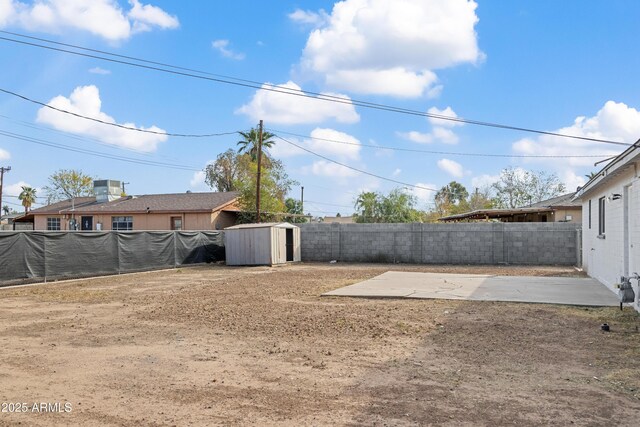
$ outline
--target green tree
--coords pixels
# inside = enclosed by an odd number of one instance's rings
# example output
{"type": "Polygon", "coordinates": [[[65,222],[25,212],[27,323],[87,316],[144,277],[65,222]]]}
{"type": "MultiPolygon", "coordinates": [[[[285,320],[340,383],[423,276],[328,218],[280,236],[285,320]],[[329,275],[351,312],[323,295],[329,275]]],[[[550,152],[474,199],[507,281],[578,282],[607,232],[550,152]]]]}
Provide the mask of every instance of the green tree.
{"type": "Polygon", "coordinates": [[[440,215],[446,215],[460,213],[468,210],[469,206],[467,200],[469,194],[466,188],[461,184],[455,181],[452,181],[436,192],[435,197],[436,212],[440,215]]]}
{"type": "Polygon", "coordinates": [[[363,223],[369,223],[380,222],[379,203],[379,194],[375,192],[362,192],[357,196],[354,206],[357,212],[356,215],[356,222],[363,223]]]}
{"type": "Polygon", "coordinates": [[[85,174],[79,170],[70,170],[60,169],[52,174],[49,178],[49,185],[43,188],[45,189],[48,204],[53,202],[85,196],[93,196],[93,178],[85,174]]]}
{"type": "Polygon", "coordinates": [[[481,189],[476,189],[476,191],[469,196],[468,203],[469,210],[473,211],[476,210],[490,209],[494,207],[494,203],[490,188],[485,188],[481,189]]]}
{"type": "Polygon", "coordinates": [[[10,213],[10,209],[8,205],[4,205],[2,208],[2,212],[3,211],[5,215],[9,215],[10,213]]]}
{"type": "Polygon", "coordinates": [[[241,175],[248,173],[248,157],[242,158],[242,154],[239,154],[231,148],[217,156],[216,161],[212,164],[208,164],[205,169],[205,183],[215,190],[221,192],[237,191],[239,189],[236,186],[241,175]]]}
{"type": "Polygon", "coordinates": [[[393,190],[387,195],[374,192],[362,192],[357,198],[355,204],[356,213],[354,216],[356,222],[361,223],[397,223],[420,222],[423,218],[423,213],[415,208],[417,201],[416,197],[398,188],[393,190]]]}
{"type": "MultiPolygon", "coordinates": [[[[303,206],[302,201],[292,198],[287,198],[285,201],[285,209],[287,213],[298,215],[303,215],[303,206]]],[[[302,223],[307,222],[306,218],[295,216],[290,217],[285,217],[285,220],[292,223],[302,223]]]]}
{"type": "MultiPolygon", "coordinates": [[[[237,144],[239,146],[238,153],[243,154],[249,154],[252,160],[253,161],[257,161],[257,155],[259,140],[259,129],[252,128],[249,132],[238,132],[242,138],[237,144]]],[[[269,132],[263,131],[262,140],[262,148],[271,148],[276,142],[272,139],[276,136],[269,132]]]]}
{"type": "MultiPolygon", "coordinates": [[[[243,211],[240,215],[239,222],[253,222],[255,218],[256,196],[257,165],[249,153],[238,153],[232,150],[228,150],[218,156],[215,162],[207,166],[205,170],[205,182],[213,189],[217,191],[236,191],[240,193],[239,200],[240,206],[243,211]]],[[[275,219],[274,213],[281,214],[285,212],[285,198],[292,186],[297,184],[295,180],[290,179],[282,162],[278,160],[272,159],[261,167],[261,191],[260,196],[261,204],[261,220],[268,220],[275,219]]]]}
{"type": "Polygon", "coordinates": [[[590,180],[596,177],[597,175],[598,177],[598,173],[596,172],[591,172],[585,175],[585,178],[586,176],[588,180],[590,180]]]}
{"type": "Polygon", "coordinates": [[[22,191],[18,197],[25,209],[25,214],[27,213],[36,199],[36,191],[34,188],[27,186],[22,186],[22,191]]]}
{"type": "Polygon", "coordinates": [[[494,200],[495,206],[501,208],[514,208],[523,207],[562,194],[566,189],[555,174],[548,174],[543,171],[528,171],[520,169],[508,168],[502,171],[500,177],[499,181],[492,186],[496,193],[494,200]]]}

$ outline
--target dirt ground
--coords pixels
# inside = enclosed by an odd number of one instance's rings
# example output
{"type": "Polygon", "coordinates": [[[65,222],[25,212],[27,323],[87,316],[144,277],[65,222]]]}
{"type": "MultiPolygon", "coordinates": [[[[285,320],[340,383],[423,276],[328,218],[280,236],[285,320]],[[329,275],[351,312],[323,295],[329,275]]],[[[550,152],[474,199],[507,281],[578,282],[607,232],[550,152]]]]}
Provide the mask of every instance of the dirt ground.
{"type": "Polygon", "coordinates": [[[204,266],[0,290],[0,403],[26,403],[27,413],[0,412],[0,425],[234,425],[570,425],[638,425],[640,418],[640,317],[631,309],[566,307],[549,305],[431,300],[356,299],[340,297],[319,297],[321,293],[393,270],[516,275],[581,275],[573,269],[545,267],[454,267],[390,265],[302,264],[276,268],[204,266]],[[31,412],[36,402],[59,403],[62,412],[31,412]],[[611,332],[600,331],[602,322],[611,324],[611,332]],[[71,412],[62,410],[68,402],[71,412]]]}

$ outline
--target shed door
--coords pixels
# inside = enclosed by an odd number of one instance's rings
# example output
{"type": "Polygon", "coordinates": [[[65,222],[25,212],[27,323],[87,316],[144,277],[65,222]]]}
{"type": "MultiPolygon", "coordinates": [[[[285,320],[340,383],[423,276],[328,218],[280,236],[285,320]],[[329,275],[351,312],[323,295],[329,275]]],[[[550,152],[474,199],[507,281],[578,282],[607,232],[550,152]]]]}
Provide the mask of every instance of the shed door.
{"type": "Polygon", "coordinates": [[[294,230],[289,228],[290,229],[286,229],[286,261],[290,262],[294,261],[294,239],[293,234],[294,236],[294,230]]]}

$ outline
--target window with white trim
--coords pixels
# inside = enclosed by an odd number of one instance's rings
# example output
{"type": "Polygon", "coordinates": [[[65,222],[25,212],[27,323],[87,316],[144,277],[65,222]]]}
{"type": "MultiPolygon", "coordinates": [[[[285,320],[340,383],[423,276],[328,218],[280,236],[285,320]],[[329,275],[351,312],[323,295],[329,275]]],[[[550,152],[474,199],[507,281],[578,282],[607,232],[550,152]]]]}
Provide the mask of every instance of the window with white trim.
{"type": "Polygon", "coordinates": [[[61,229],[61,223],[60,218],[50,217],[48,218],[47,219],[47,231],[60,231],[61,229]]]}
{"type": "Polygon", "coordinates": [[[604,236],[605,234],[605,207],[606,197],[601,197],[599,200],[599,226],[598,231],[600,236],[604,236]]]}
{"type": "Polygon", "coordinates": [[[133,230],[133,220],[132,216],[113,216],[112,219],[112,230],[117,231],[129,231],[133,230]]]}

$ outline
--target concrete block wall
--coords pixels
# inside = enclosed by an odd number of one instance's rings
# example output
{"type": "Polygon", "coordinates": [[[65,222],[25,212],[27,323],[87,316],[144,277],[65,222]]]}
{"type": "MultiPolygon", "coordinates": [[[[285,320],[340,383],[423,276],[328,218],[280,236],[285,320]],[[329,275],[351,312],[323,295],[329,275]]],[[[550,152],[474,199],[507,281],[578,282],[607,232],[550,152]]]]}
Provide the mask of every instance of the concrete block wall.
{"type": "Polygon", "coordinates": [[[485,264],[580,265],[579,224],[571,223],[469,223],[447,224],[330,224],[301,224],[302,261],[324,261],[400,263],[435,264],[485,264]]]}

